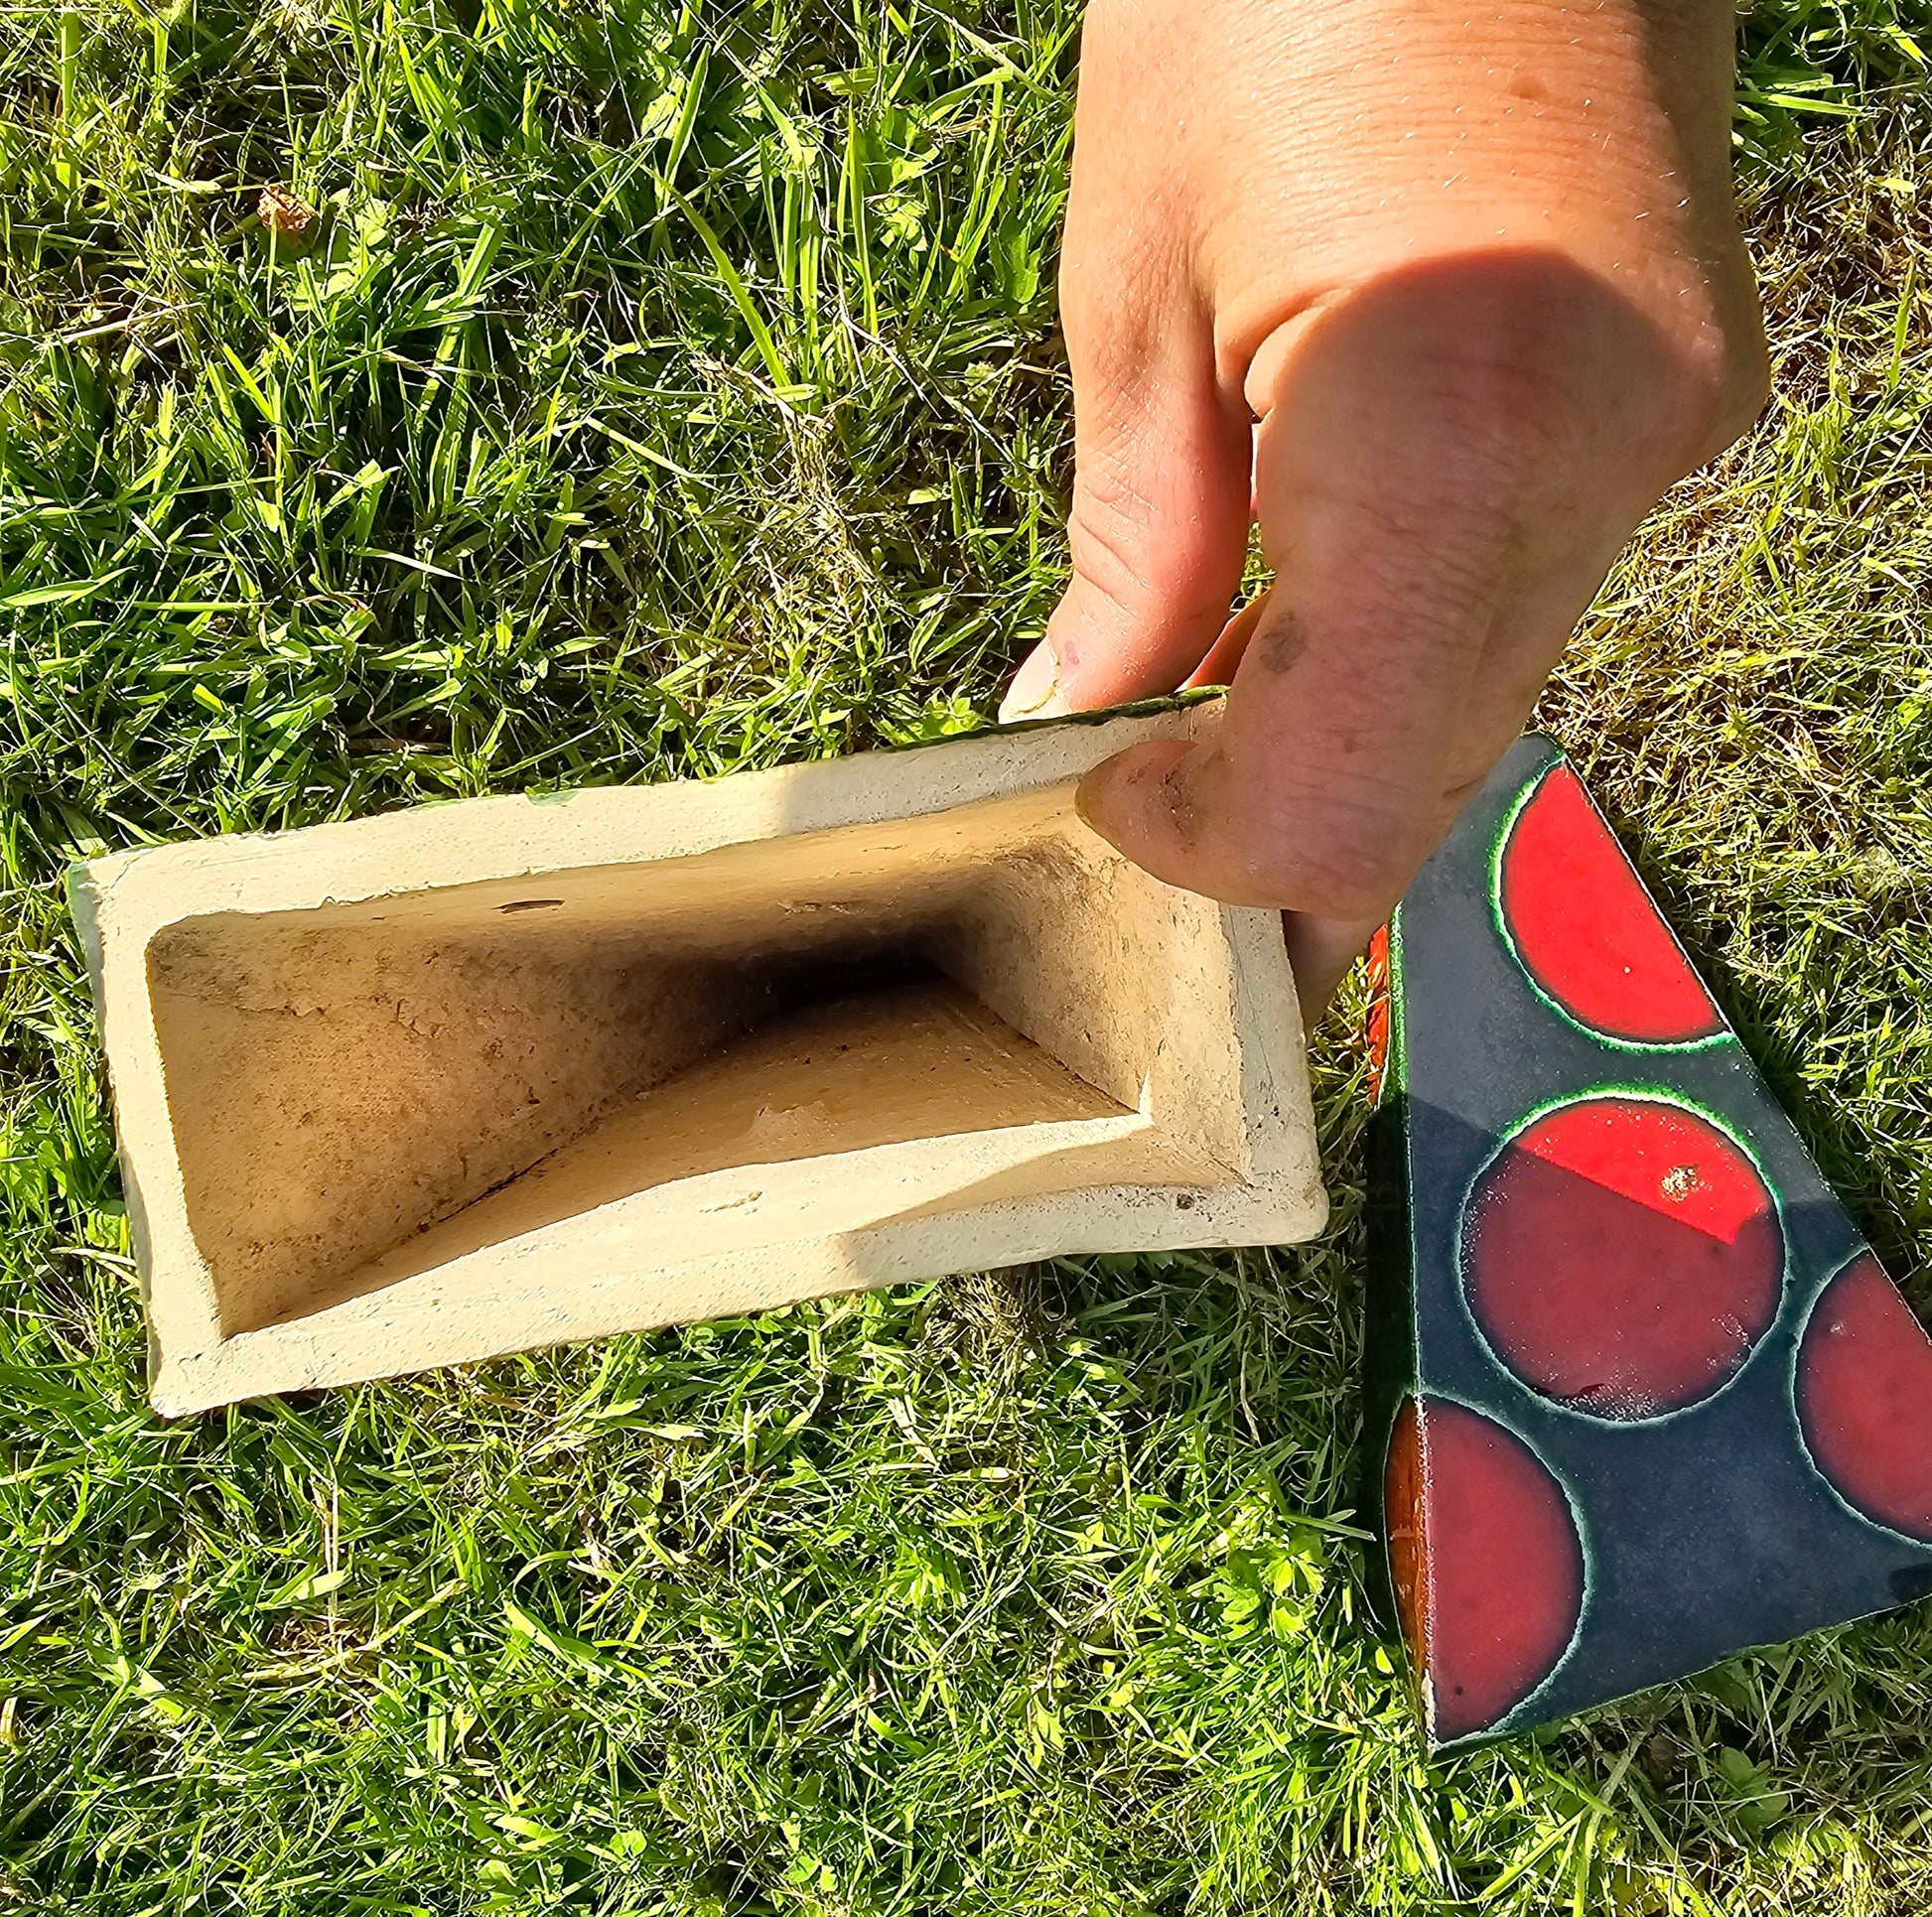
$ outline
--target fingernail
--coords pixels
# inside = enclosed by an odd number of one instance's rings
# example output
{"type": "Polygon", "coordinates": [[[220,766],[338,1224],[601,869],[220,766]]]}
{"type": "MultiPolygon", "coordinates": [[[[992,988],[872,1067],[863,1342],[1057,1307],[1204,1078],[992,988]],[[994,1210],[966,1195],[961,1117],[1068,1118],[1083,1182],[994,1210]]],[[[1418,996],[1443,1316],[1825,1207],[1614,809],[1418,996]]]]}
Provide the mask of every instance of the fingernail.
{"type": "Polygon", "coordinates": [[[1058,665],[1050,641],[1042,640],[1019,668],[1000,706],[999,717],[1002,722],[1058,716],[1065,708],[1059,696],[1058,665]]]}

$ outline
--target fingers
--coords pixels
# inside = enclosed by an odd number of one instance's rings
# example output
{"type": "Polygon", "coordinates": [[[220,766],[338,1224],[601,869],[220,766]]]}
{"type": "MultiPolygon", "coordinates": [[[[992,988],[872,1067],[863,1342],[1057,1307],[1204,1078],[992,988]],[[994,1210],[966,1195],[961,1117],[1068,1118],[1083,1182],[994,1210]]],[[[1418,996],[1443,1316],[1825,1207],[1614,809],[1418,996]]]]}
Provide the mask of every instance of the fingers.
{"type": "Polygon", "coordinates": [[[1268,596],[1264,593],[1252,600],[1230,618],[1214,641],[1207,654],[1185,682],[1186,686],[1223,686],[1230,683],[1267,608],[1268,596]]]}
{"type": "Polygon", "coordinates": [[[1076,363],[1076,469],[1068,532],[1072,577],[1041,643],[1022,666],[1001,709],[1002,719],[1050,716],[1174,690],[1194,672],[1224,626],[1245,558],[1248,523],[1250,431],[1244,405],[1231,410],[1213,378],[1210,340],[1168,341],[1150,351],[1129,338],[1092,341],[1076,363]]]}
{"type": "Polygon", "coordinates": [[[1197,668],[1223,626],[1244,564],[1250,519],[1251,422],[1246,403],[1217,377],[1213,329],[1185,259],[1184,220],[1154,193],[1124,205],[1108,167],[1122,164],[1112,146],[1133,130],[1083,113],[1062,273],[1061,306],[1075,401],[1075,477],[1068,530],[1072,577],[1041,644],[1022,665],[1001,708],[1002,719],[1044,717],[1173,690],[1197,668]]]}
{"type": "Polygon", "coordinates": [[[1312,1026],[1386,917],[1335,920],[1293,912],[1285,914],[1285,934],[1305,1029],[1312,1026]]]}
{"type": "Polygon", "coordinates": [[[1655,474],[1616,466],[1617,407],[1588,384],[1602,369],[1640,380],[1645,356],[1628,308],[1578,269],[1502,256],[1408,271],[1300,322],[1278,348],[1255,474],[1265,542],[1280,569],[1273,593],[1231,629],[1215,660],[1238,656],[1225,722],[1208,745],[1145,747],[1100,766],[1081,786],[1082,811],[1097,830],[1160,878],[1235,902],[1289,908],[1291,942],[1309,971],[1304,991],[1323,998],[1522,723],[1548,670],[1616,549],[1659,487],[1655,474]]]}

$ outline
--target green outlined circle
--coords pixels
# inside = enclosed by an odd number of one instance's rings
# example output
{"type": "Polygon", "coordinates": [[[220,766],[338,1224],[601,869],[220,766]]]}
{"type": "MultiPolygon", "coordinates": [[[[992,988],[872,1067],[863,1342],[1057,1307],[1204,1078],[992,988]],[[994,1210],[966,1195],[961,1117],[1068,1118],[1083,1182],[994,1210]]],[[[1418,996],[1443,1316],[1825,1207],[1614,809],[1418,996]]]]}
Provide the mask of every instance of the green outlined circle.
{"type": "Polygon", "coordinates": [[[1454,1219],[1454,1289],[1458,1308],[1486,1357],[1512,1384],[1555,1413],[1602,1430],[1651,1430],[1700,1412],[1734,1388],[1772,1337],[1789,1301],[1793,1256],[1782,1197],[1757,1151],[1732,1125],[1699,1100],[1674,1090],[1614,1083],[1589,1086],[1541,1102],[1502,1137],[1468,1179],[1457,1202],[1454,1219]],[[1470,1302],[1467,1253],[1470,1205],[1501,1158],[1532,1128],[1554,1114],[1579,1106],[1619,1099],[1652,1104],[1691,1114],[1705,1122],[1746,1160],[1770,1201],[1779,1247],[1776,1299],[1763,1325],[1739,1359],[1716,1386],[1692,1401],[1642,1416],[1606,1417],[1549,1393],[1523,1375],[1497,1347],[1470,1302]]]}
{"type": "MultiPolygon", "coordinates": [[[[1681,1054],[1715,1049],[1738,1042],[1713,999],[1712,1006],[1721,1029],[1689,1039],[1646,1040],[1628,1037],[1586,1022],[1545,987],[1523,954],[1503,905],[1503,862],[1517,823],[1554,772],[1569,765],[1562,755],[1551,760],[1515,795],[1492,835],[1487,857],[1486,901],[1492,927],[1515,966],[1536,997],[1570,1027],[1596,1043],[1633,1054],[1681,1054]]],[[[1711,997],[1681,940],[1660,911],[1656,917],[1688,969],[1711,997]]],[[[1612,834],[1608,834],[1617,857],[1624,857],[1612,834]]],[[[1578,780],[1593,812],[1595,803],[1578,780]]]]}
{"type": "Polygon", "coordinates": [[[1932,1552],[1932,1538],[1907,1532],[1854,1503],[1816,1456],[1806,1432],[1797,1396],[1798,1378],[1807,1338],[1820,1304],[1840,1280],[1862,1261],[1869,1258],[1883,1270],[1872,1248],[1862,1241],[1858,1249],[1831,1270],[1794,1322],[1791,1340],[1791,1361],[1784,1378],[1784,1395],[1798,1446],[1810,1470],[1840,1508],[1863,1526],[1920,1551],[1932,1552]]]}
{"type": "Polygon", "coordinates": [[[1586,1629],[1597,1607],[1595,1562],[1583,1504],[1573,1486],[1537,1443],[1509,1418],[1496,1409],[1480,1405],[1454,1392],[1417,1385],[1409,1395],[1452,1406],[1498,1429],[1522,1446],[1556,1484],[1565,1504],[1577,1542],[1582,1572],[1578,1613],[1567,1642],[1542,1679],[1490,1724],[1448,1742],[1442,1748],[1456,1749],[1508,1736],[1535,1721],[1533,1713],[1544,1697],[1575,1658],[1586,1629]]]}

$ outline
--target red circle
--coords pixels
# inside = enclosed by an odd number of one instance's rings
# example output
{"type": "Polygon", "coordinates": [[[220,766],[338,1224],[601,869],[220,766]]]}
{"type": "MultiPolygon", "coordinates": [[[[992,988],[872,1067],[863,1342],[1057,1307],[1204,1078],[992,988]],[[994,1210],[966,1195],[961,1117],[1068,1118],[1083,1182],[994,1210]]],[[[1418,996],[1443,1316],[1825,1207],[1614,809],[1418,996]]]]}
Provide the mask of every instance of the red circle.
{"type": "Polygon", "coordinates": [[[1568,1499],[1550,1470],[1522,1440],[1483,1416],[1444,1400],[1422,1399],[1414,1426],[1421,1451],[1425,1686],[1433,1740],[1442,1744],[1486,1729],[1537,1687],[1563,1656],[1582,1612],[1584,1558],[1568,1499]]]}
{"type": "Polygon", "coordinates": [[[1918,1538],[1932,1539],[1932,1341],[1875,1259],[1867,1253],[1833,1280],[1817,1302],[1799,1353],[1796,1397],[1805,1442],[1820,1468],[1851,1505],[1891,1528],[1918,1538]]]}
{"type": "Polygon", "coordinates": [[[1722,1017],[1614,838],[1568,765],[1555,765],[1514,821],[1501,860],[1501,910],[1516,950],[1537,985],[1583,1024],[1610,1035],[1648,1043],[1682,1043],[1724,1031],[1722,1017]]]}
{"type": "Polygon", "coordinates": [[[1739,1366],[1775,1315],[1780,1300],[1784,1252],[1773,1200],[1754,1164],[1737,1145],[1689,1109],[1651,1099],[1606,1095],[1580,1101],[1535,1120],[1507,1144],[1478,1178],[1463,1220],[1462,1272],[1470,1308],[1499,1357],[1538,1392],[1603,1419],[1636,1420],[1700,1401],[1739,1366]]]}

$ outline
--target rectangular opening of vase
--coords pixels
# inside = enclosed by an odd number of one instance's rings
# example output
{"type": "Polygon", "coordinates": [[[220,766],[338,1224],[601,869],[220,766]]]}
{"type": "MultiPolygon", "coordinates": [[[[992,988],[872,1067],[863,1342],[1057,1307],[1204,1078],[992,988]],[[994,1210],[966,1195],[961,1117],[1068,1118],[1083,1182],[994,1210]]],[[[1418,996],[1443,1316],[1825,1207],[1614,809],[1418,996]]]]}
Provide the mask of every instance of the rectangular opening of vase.
{"type": "Polygon", "coordinates": [[[1248,1175],[1238,1055],[1227,1037],[1229,984],[1186,921],[1217,908],[1150,881],[1085,831],[1063,786],[909,819],[731,845],[685,858],[568,870],[283,911],[201,913],[161,928],[147,949],[148,983],[190,1228],[208,1273],[224,1337],[311,1317],[385,1287],[451,1292],[504,1281],[504,1255],[560,1254],[622,1234],[639,1271],[859,1231],[923,1214],[1092,1186],[1217,1187],[1248,1175]]]}

